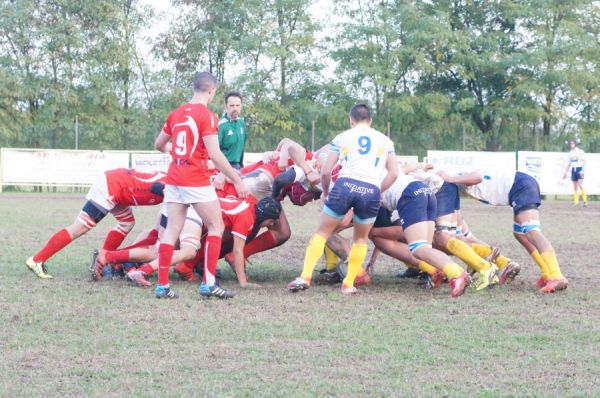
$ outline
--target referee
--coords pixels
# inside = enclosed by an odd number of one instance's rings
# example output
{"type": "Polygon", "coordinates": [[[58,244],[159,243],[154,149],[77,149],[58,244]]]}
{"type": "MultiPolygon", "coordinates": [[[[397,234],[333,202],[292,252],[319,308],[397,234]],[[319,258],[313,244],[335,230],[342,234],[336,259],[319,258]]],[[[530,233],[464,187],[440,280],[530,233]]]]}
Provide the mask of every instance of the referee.
{"type": "Polygon", "coordinates": [[[240,116],[242,105],[242,97],[240,93],[236,91],[231,91],[226,94],[225,99],[225,115],[219,120],[218,127],[218,133],[219,145],[221,150],[233,168],[238,169],[243,167],[244,148],[246,143],[248,131],[243,118],[240,116]]]}

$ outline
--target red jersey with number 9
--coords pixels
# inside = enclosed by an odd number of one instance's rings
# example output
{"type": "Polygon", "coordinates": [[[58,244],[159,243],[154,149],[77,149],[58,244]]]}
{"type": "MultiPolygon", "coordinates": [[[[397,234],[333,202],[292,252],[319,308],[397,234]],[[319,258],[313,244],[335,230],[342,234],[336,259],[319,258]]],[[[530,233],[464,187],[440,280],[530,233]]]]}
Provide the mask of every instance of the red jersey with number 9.
{"type": "Polygon", "coordinates": [[[208,168],[208,153],[203,141],[203,137],[218,134],[218,117],[203,104],[186,103],[169,114],[161,132],[171,136],[172,148],[171,153],[172,161],[167,174],[166,183],[171,185],[193,187],[201,187],[210,186],[210,172],[208,168]]]}

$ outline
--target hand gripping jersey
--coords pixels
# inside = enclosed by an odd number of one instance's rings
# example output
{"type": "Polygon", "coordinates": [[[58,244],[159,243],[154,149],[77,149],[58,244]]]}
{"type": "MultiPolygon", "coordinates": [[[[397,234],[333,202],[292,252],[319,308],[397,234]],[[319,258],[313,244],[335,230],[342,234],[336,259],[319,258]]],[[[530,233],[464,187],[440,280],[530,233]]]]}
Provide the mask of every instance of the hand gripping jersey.
{"type": "Polygon", "coordinates": [[[361,124],[336,136],[330,144],[330,151],[339,153],[339,163],[342,167],[339,176],[341,178],[345,177],[375,185],[379,187],[381,182],[381,177],[384,173],[386,163],[388,155],[394,153],[394,146],[392,141],[383,134],[365,125],[361,124]]]}
{"type": "Polygon", "coordinates": [[[576,147],[575,149],[571,150],[568,154],[568,159],[570,166],[571,169],[579,168],[584,166],[584,151],[581,149],[576,147]]]}
{"type": "Polygon", "coordinates": [[[115,204],[127,206],[139,206],[160,204],[163,200],[163,196],[156,193],[157,191],[152,187],[159,183],[164,183],[166,176],[164,172],[140,172],[133,169],[122,169],[107,170],[105,173],[110,200],[115,204]]]}
{"type": "Polygon", "coordinates": [[[484,203],[492,205],[509,205],[509,194],[515,180],[515,172],[495,170],[496,171],[490,171],[483,174],[483,181],[479,184],[468,186],[460,186],[467,194],[484,203]]]}
{"type": "Polygon", "coordinates": [[[203,141],[203,137],[217,134],[218,128],[218,118],[205,105],[186,103],[173,111],[167,118],[162,132],[171,136],[172,146],[172,162],[168,171],[166,183],[171,185],[195,187],[204,187],[210,185],[210,172],[208,168],[208,154],[203,141]]]}

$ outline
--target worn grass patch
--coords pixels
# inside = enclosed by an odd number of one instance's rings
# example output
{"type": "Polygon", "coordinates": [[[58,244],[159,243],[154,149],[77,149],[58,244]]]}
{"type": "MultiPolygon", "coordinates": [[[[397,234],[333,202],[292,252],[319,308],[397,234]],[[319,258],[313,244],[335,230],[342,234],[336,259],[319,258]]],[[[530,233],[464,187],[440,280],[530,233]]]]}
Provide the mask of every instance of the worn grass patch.
{"type": "MultiPolygon", "coordinates": [[[[588,209],[572,209],[567,202],[546,202],[542,208],[542,229],[555,245],[563,271],[572,283],[568,291],[541,297],[532,286],[539,273],[533,263],[511,237],[511,210],[464,201],[465,215],[476,235],[499,246],[523,266],[523,272],[512,286],[477,293],[470,291],[458,300],[449,298],[447,285],[434,292],[423,291],[412,281],[398,283],[393,276],[405,267],[383,255],[378,262],[373,282],[361,296],[343,297],[332,287],[314,287],[304,293],[288,294],[284,285],[299,273],[306,243],[317,222],[318,207],[288,207],[294,236],[285,246],[252,258],[251,277],[264,286],[259,291],[238,291],[239,296],[230,301],[200,300],[196,285],[172,282],[181,299],[174,301],[157,301],[151,289],[134,288],[122,281],[90,283],[86,271],[92,249],[99,244],[113,221],[109,218],[47,263],[55,280],[39,281],[24,266],[24,260],[38,249],[56,229],[71,222],[84,202],[81,195],[0,194],[0,324],[0,396],[339,396],[591,396],[600,394],[600,294],[597,289],[598,222],[600,206],[594,203],[588,209]]],[[[156,209],[137,209],[136,232],[153,223],[156,209]]],[[[223,267],[225,286],[236,287],[232,273],[223,267]]]]}

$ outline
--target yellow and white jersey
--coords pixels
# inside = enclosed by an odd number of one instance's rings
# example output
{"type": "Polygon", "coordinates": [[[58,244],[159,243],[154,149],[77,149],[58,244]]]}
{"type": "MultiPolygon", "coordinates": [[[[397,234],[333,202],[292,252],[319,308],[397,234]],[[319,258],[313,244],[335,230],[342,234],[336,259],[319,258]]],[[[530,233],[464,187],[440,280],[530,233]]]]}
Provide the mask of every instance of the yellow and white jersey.
{"type": "Polygon", "coordinates": [[[406,174],[400,173],[400,174],[393,184],[385,191],[381,194],[381,198],[382,206],[388,210],[392,212],[397,209],[397,204],[407,186],[411,183],[418,180],[413,177],[406,174]]]}
{"type": "Polygon", "coordinates": [[[394,154],[394,144],[388,137],[364,124],[361,124],[340,134],[333,139],[330,145],[329,151],[339,153],[339,162],[342,167],[340,173],[339,178],[345,177],[380,186],[382,178],[385,174],[385,167],[387,160],[388,154],[394,154]]]}
{"type": "Polygon", "coordinates": [[[576,168],[583,167],[584,165],[584,151],[581,149],[576,147],[568,153],[568,160],[571,168],[576,168]]]}
{"type": "Polygon", "coordinates": [[[483,181],[477,185],[467,186],[460,185],[464,192],[476,199],[484,203],[492,205],[509,205],[509,193],[515,180],[515,171],[505,171],[497,170],[483,173],[483,181]]]}

